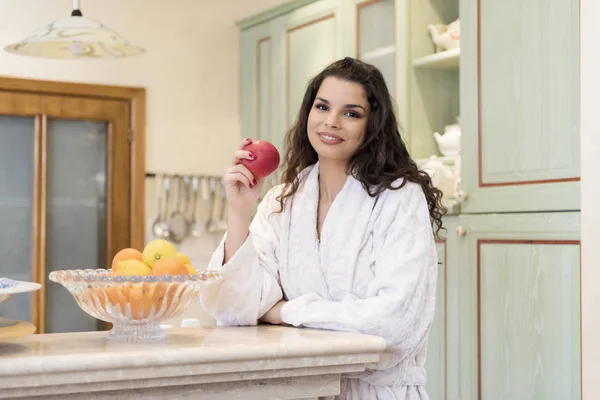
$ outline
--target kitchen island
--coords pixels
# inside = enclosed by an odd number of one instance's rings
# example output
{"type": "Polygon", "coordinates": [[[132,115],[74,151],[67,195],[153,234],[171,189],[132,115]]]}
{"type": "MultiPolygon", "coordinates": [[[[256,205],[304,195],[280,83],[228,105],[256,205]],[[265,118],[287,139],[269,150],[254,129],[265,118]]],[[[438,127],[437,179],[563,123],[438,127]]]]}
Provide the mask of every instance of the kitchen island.
{"type": "Polygon", "coordinates": [[[376,363],[385,348],[385,341],[380,338],[358,334],[266,325],[252,327],[231,327],[168,329],[166,341],[156,343],[132,344],[106,341],[106,332],[96,332],[30,335],[0,345],[0,399],[162,399],[241,399],[248,400],[281,399],[332,399],[340,391],[340,378],[343,373],[364,371],[369,364],[376,363]]]}

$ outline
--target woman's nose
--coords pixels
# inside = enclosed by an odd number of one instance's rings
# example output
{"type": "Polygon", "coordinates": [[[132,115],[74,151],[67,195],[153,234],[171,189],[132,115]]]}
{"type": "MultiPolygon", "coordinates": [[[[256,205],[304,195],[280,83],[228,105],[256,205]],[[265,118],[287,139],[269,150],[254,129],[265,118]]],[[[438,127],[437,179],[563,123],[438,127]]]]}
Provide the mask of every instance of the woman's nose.
{"type": "Polygon", "coordinates": [[[337,114],[333,113],[330,113],[325,122],[325,125],[331,128],[338,128],[339,126],[339,124],[337,114]]]}

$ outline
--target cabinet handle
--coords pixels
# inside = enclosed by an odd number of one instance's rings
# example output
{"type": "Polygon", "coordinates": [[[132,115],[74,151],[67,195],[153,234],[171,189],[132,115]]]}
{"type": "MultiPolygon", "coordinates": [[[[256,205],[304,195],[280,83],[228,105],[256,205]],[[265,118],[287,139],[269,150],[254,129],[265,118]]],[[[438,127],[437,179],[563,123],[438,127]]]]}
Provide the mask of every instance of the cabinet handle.
{"type": "Polygon", "coordinates": [[[456,234],[459,236],[465,236],[466,234],[466,229],[464,227],[460,226],[459,225],[456,229],[456,234]]]}
{"type": "Polygon", "coordinates": [[[459,190],[455,195],[458,202],[458,203],[462,203],[468,198],[468,194],[464,191],[463,190],[459,190]]]}

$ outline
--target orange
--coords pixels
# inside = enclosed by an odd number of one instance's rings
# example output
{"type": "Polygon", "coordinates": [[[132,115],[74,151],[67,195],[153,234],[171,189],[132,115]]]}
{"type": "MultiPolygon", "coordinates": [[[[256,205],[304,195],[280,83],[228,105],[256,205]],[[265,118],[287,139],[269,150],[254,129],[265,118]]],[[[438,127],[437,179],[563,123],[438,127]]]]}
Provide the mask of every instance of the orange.
{"type": "Polygon", "coordinates": [[[129,301],[131,313],[133,319],[141,319],[148,318],[152,310],[154,287],[152,284],[145,283],[131,288],[129,292],[129,301]]]}
{"type": "Polygon", "coordinates": [[[167,258],[156,261],[152,269],[152,275],[156,276],[167,275],[172,276],[182,274],[188,274],[188,270],[186,266],[178,260],[174,258],[167,258]]]}
{"type": "Polygon", "coordinates": [[[117,264],[122,261],[130,260],[134,260],[143,261],[143,257],[142,253],[138,250],[131,248],[126,248],[119,251],[114,257],[112,261],[112,271],[117,271],[117,264]]]}
{"type": "Polygon", "coordinates": [[[128,301],[128,289],[122,287],[116,286],[110,286],[106,287],[105,291],[109,301],[112,306],[120,305],[121,311],[124,315],[125,314],[128,301]]]}

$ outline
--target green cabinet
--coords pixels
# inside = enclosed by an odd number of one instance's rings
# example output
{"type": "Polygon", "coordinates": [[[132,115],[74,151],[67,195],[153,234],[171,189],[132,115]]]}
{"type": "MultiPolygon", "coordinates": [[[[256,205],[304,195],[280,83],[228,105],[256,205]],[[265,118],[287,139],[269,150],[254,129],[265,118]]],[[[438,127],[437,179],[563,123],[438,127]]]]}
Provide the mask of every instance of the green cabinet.
{"type": "Polygon", "coordinates": [[[462,179],[459,186],[467,195],[463,202],[454,192],[445,194],[455,215],[444,216],[445,240],[437,243],[440,264],[435,318],[430,333],[426,366],[428,374],[427,389],[432,399],[447,400],[544,399],[580,399],[580,333],[579,94],[579,4],[562,0],[444,0],[296,0],[240,23],[242,42],[242,135],[267,139],[283,149],[285,133],[296,117],[308,80],[332,61],[346,56],[357,57],[380,68],[397,106],[398,119],[411,154],[421,165],[433,155],[462,179]],[[430,25],[456,23],[460,15],[460,47],[439,50],[433,43],[430,25]],[[460,155],[443,156],[433,134],[458,121],[462,134],[460,155]]]}
{"type": "Polygon", "coordinates": [[[427,381],[426,388],[430,399],[458,399],[459,385],[459,313],[459,260],[458,247],[459,237],[454,233],[459,225],[458,216],[446,216],[444,220],[444,225],[447,230],[443,239],[437,242],[439,268],[438,273],[436,300],[436,309],[434,319],[429,336],[427,355],[425,366],[427,373],[427,381]]]}
{"type": "Polygon", "coordinates": [[[462,206],[463,213],[580,210],[579,163],[579,3],[575,1],[551,0],[532,0],[525,2],[518,0],[461,0],[461,37],[462,56],[460,65],[461,119],[463,139],[462,166],[463,187],[469,196],[462,206]]]}
{"type": "Polygon", "coordinates": [[[580,212],[548,213],[461,215],[458,246],[459,255],[458,282],[459,301],[460,399],[506,400],[513,399],[581,399],[580,293],[580,212]]]}

